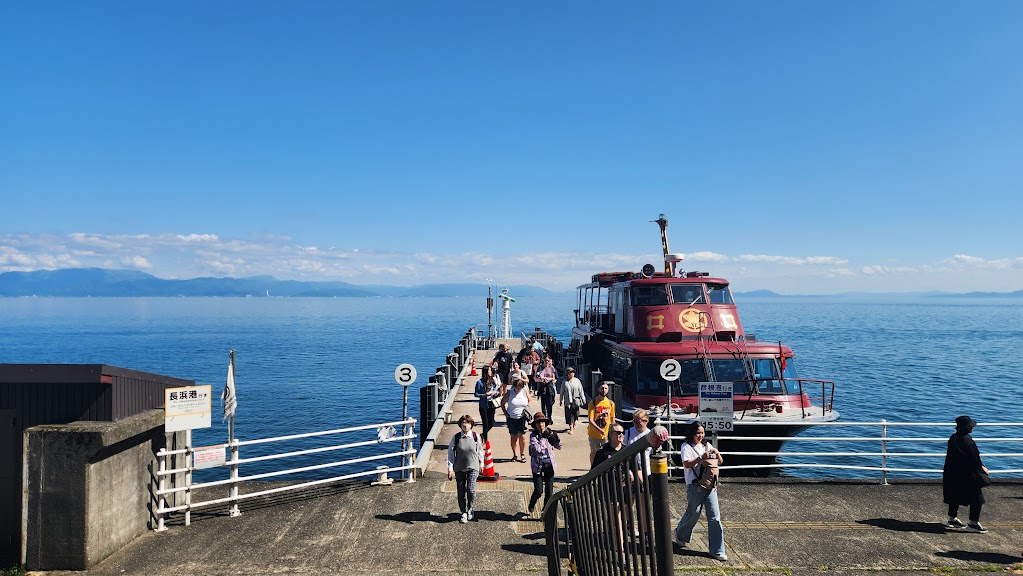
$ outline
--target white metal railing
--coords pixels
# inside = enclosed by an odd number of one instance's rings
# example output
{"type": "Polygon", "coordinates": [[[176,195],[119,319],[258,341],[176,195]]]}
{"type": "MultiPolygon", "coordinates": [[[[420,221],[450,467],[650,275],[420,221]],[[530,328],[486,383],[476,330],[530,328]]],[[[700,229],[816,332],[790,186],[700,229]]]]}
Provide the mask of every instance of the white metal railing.
{"type": "MultiPolygon", "coordinates": [[[[889,465],[889,459],[918,458],[945,458],[945,452],[891,451],[889,445],[909,442],[920,443],[947,443],[948,436],[935,437],[925,436],[890,436],[891,428],[943,428],[950,431],[955,428],[951,423],[895,422],[883,420],[875,422],[827,422],[813,424],[815,428],[820,426],[835,427],[879,428],[879,436],[860,435],[856,436],[797,436],[783,438],[788,443],[800,443],[809,442],[840,445],[853,444],[877,444],[877,449],[834,451],[721,451],[722,456],[731,456],[794,457],[821,459],[813,462],[776,462],[769,464],[722,465],[720,470],[787,469],[804,468],[880,472],[881,484],[887,484],[887,474],[894,472],[914,474],[942,474],[942,468],[901,467],[889,465]],[[851,457],[877,460],[879,465],[868,465],[827,462],[831,459],[851,457]]],[[[716,445],[723,440],[778,442],[779,436],[745,436],[733,434],[720,434],[711,440],[716,445]]],[[[975,435],[972,439],[979,444],[991,443],[1014,444],[1023,443],[1023,436],[987,437],[975,435]]],[[[984,460],[1007,458],[1023,458],[1023,452],[986,452],[981,449],[981,455],[984,460]]],[[[982,423],[977,425],[978,430],[985,427],[1018,429],[1023,428],[1023,423],[982,423]]],[[[1023,473],[1023,468],[994,468],[989,466],[991,476],[1023,473]]],[[[792,426],[792,423],[770,422],[747,425],[766,426],[792,426]]],[[[670,436],[673,446],[680,447],[685,437],[674,435],[670,436]]],[[[677,458],[669,458],[669,467],[676,471],[681,469],[677,458]]],[[[682,455],[680,450],[665,451],[670,456],[682,455]]],[[[669,421],[658,419],[655,424],[666,425],[669,421]]],[[[676,421],[672,423],[675,430],[684,423],[676,421]]],[[[737,421],[735,427],[745,425],[737,421]]]]}
{"type": "Polygon", "coordinates": [[[193,463],[195,448],[191,446],[191,431],[186,431],[186,447],[174,450],[161,449],[157,454],[158,466],[152,480],[156,485],[151,491],[154,502],[153,511],[155,531],[166,530],[165,519],[169,513],[185,511],[185,526],[190,524],[192,510],[225,503],[230,504],[229,512],[231,516],[239,515],[238,504],[241,500],[367,476],[376,475],[387,484],[386,473],[398,472],[409,482],[414,482],[414,474],[406,472],[414,468],[415,451],[413,447],[415,419],[409,418],[401,421],[243,441],[236,438],[226,445],[211,448],[227,448],[230,458],[210,468],[225,467],[230,469],[229,479],[197,483],[192,483],[192,473],[197,469],[193,463]],[[370,447],[396,442],[401,442],[399,450],[318,464],[259,473],[246,476],[239,476],[239,465],[308,455],[370,447]],[[238,495],[238,485],[243,482],[273,477],[398,458],[401,466],[380,466],[372,470],[366,470],[238,495]],[[239,458],[239,447],[367,431],[377,429],[377,438],[308,449],[296,450],[247,458],[239,458]],[[192,491],[209,487],[229,486],[228,497],[192,502],[192,491]],[[178,468],[168,468],[168,459],[179,455],[185,455],[186,466],[178,468]],[[167,487],[167,479],[175,475],[184,475],[184,486],[167,487]],[[168,495],[183,493],[184,504],[169,506],[167,500],[168,495]],[[394,427],[400,427],[400,434],[394,427]]]}

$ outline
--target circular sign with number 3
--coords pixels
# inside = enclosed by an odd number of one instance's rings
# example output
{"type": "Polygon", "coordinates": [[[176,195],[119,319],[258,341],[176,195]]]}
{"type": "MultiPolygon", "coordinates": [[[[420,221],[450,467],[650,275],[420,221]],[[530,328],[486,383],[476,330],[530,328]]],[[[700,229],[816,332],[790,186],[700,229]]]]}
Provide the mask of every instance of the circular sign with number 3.
{"type": "Polygon", "coordinates": [[[410,364],[405,363],[398,366],[395,371],[394,376],[397,383],[403,386],[408,386],[416,380],[417,374],[415,367],[410,364]]]}

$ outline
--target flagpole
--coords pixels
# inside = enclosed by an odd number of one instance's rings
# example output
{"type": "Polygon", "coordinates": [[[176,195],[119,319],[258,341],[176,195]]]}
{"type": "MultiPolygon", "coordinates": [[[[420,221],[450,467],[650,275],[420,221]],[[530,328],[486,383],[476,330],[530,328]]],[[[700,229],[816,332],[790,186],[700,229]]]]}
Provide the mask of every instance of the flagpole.
{"type": "MultiPolygon", "coordinates": [[[[229,512],[230,517],[241,515],[238,505],[238,486],[237,481],[239,477],[238,468],[238,464],[233,463],[230,468],[230,478],[233,482],[231,483],[230,494],[232,501],[229,512]]],[[[238,461],[238,448],[235,443],[234,432],[234,414],[235,410],[231,408],[228,418],[228,441],[230,460],[234,462],[238,461]]],[[[231,401],[236,403],[234,385],[235,361],[235,352],[233,349],[229,351],[229,373],[228,380],[232,395],[231,401]]]]}

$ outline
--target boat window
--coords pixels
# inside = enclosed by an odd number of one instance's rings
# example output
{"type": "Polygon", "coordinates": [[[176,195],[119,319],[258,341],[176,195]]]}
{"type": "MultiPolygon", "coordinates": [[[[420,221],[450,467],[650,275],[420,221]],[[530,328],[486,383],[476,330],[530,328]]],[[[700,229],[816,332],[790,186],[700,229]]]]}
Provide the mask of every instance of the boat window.
{"type": "Polygon", "coordinates": [[[768,394],[781,395],[785,394],[785,387],[783,383],[779,378],[778,364],[775,358],[757,358],[751,360],[751,365],[753,372],[753,378],[758,381],[758,385],[757,389],[760,394],[768,394]]]}
{"type": "Polygon", "coordinates": [[[672,301],[676,304],[690,305],[695,304],[705,304],[704,295],[702,285],[696,285],[676,284],[671,286],[672,301]]]}
{"type": "Polygon", "coordinates": [[[735,304],[730,293],[728,286],[720,285],[707,285],[709,295],[709,299],[712,304],[735,304]]]}
{"type": "MultiPolygon", "coordinates": [[[[660,366],[663,360],[641,360],[637,363],[636,394],[667,396],[667,391],[665,382],[660,373],[660,366]]],[[[698,395],[698,382],[707,380],[705,375],[702,361],[698,359],[677,359],[681,367],[680,379],[674,382],[673,395],[698,395]]]]}
{"type": "Polygon", "coordinates": [[[632,286],[632,304],[636,306],[648,306],[667,305],[668,301],[667,292],[664,285],[655,285],[651,286],[632,286]]]}

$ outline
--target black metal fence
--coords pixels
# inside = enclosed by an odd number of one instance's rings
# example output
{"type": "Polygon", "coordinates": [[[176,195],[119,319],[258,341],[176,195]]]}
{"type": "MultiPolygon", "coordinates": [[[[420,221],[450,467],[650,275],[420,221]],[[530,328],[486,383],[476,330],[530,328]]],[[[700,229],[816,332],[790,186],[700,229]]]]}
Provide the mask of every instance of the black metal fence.
{"type": "Polygon", "coordinates": [[[663,427],[659,427],[630,445],[622,448],[616,455],[553,496],[543,511],[543,518],[548,560],[548,573],[553,576],[560,576],[565,566],[570,574],[593,576],[627,575],[664,576],[673,574],[672,539],[668,498],[668,470],[666,457],[659,449],[668,432],[663,427]],[[559,530],[559,519],[563,519],[565,530],[559,530]]]}

